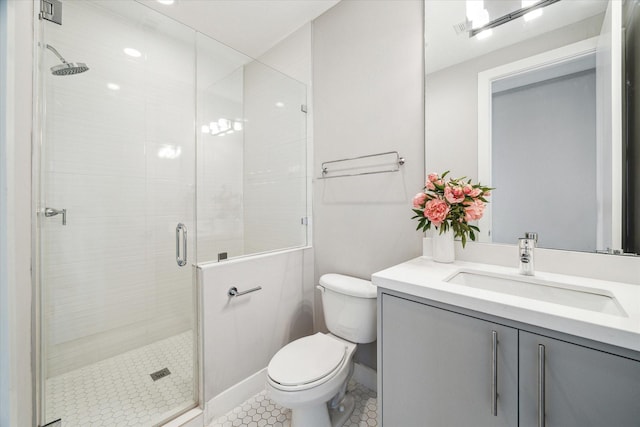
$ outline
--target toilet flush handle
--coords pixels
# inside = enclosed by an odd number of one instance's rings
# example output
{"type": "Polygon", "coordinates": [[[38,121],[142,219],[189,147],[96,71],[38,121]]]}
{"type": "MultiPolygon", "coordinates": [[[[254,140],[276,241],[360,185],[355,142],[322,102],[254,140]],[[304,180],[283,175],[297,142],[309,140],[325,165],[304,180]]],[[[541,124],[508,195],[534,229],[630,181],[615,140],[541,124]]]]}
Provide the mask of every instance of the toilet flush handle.
{"type": "Polygon", "coordinates": [[[316,287],[319,291],[320,290],[321,293],[324,293],[325,289],[324,287],[320,285],[316,285],[316,287]]]}

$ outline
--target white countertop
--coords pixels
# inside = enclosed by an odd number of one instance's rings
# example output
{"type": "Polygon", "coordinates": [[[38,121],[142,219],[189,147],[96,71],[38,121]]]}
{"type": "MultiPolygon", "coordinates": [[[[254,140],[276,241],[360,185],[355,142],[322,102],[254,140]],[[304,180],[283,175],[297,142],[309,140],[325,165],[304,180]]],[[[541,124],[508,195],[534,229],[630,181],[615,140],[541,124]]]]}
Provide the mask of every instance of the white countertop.
{"type": "Polygon", "coordinates": [[[536,272],[534,278],[567,285],[567,289],[575,286],[592,289],[597,293],[603,290],[608,294],[614,296],[626,315],[607,314],[534,299],[450,283],[445,280],[460,271],[473,271],[520,277],[517,269],[492,265],[458,261],[448,264],[434,262],[428,257],[420,257],[373,274],[372,281],[378,287],[509,319],[625,348],[640,352],[640,286],[636,285],[542,272],[536,272]]]}

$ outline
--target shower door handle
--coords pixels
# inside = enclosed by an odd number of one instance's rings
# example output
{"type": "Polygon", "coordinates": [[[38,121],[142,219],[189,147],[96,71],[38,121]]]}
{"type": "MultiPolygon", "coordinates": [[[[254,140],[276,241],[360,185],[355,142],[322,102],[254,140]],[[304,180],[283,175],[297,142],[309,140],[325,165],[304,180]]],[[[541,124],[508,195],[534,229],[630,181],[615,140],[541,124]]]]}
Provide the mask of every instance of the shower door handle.
{"type": "Polygon", "coordinates": [[[187,263],[187,229],[185,225],[181,223],[179,223],[176,228],[176,261],[179,267],[184,267],[187,263]],[[180,237],[182,233],[182,239],[180,237]],[[181,245],[182,247],[182,252],[181,249],[181,245]]]}

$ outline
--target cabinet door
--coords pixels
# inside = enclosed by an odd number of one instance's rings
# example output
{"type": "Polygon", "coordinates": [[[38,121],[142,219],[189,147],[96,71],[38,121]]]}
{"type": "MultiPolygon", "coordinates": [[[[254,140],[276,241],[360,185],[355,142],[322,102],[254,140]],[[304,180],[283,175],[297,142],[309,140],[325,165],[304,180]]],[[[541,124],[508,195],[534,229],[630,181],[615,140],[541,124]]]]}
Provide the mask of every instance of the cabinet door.
{"type": "Polygon", "coordinates": [[[581,346],[522,331],[520,331],[520,427],[537,427],[541,425],[548,427],[640,427],[640,362],[581,346]],[[538,416],[539,382],[544,376],[543,398],[545,411],[544,424],[539,424],[538,416]],[[544,361],[544,369],[540,370],[538,366],[542,357],[544,361]],[[543,351],[544,356],[538,354],[543,351]]]}
{"type": "Polygon", "coordinates": [[[382,396],[382,423],[388,427],[410,427],[417,426],[436,427],[503,426],[514,427],[517,423],[517,330],[393,296],[383,295],[381,302],[382,328],[381,332],[382,396]],[[492,415],[493,377],[493,331],[497,332],[497,415],[492,415]]]}

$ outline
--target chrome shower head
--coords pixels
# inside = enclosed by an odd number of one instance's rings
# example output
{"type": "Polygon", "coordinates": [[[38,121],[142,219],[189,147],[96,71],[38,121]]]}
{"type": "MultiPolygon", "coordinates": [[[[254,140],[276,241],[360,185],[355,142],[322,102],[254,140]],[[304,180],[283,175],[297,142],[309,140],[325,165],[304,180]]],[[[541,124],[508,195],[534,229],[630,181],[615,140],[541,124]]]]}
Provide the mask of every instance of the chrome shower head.
{"type": "Polygon", "coordinates": [[[69,63],[60,55],[56,49],[51,46],[47,44],[46,48],[52,51],[63,63],[52,67],[50,69],[53,75],[59,76],[63,76],[77,74],[87,71],[90,68],[84,63],[79,62],[75,63],[69,63]]]}
{"type": "Polygon", "coordinates": [[[68,63],[64,62],[66,63],[51,67],[51,71],[53,75],[60,76],[78,74],[86,71],[90,68],[84,63],[68,63]]]}

